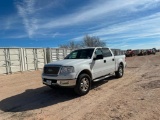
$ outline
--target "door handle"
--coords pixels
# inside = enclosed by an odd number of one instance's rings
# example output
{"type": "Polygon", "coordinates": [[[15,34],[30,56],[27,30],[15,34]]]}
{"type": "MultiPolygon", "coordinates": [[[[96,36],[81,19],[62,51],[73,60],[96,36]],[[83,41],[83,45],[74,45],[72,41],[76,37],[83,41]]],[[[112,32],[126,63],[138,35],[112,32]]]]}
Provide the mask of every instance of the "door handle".
{"type": "Polygon", "coordinates": [[[104,60],[104,63],[106,63],[106,60],[104,60]]]}
{"type": "Polygon", "coordinates": [[[114,61],[114,58],[111,60],[114,61]]]}

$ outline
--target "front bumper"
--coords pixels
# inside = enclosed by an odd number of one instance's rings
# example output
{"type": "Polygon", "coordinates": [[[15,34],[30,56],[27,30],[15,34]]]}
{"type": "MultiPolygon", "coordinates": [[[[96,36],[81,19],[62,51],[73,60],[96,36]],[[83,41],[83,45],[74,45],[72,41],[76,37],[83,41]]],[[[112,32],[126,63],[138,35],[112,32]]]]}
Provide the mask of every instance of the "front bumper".
{"type": "Polygon", "coordinates": [[[76,85],[76,77],[75,79],[76,73],[69,73],[71,74],[63,75],[56,75],[58,76],[50,75],[42,74],[42,80],[43,84],[51,86],[58,86],[67,87],[71,87],[76,85]]]}
{"type": "Polygon", "coordinates": [[[42,79],[43,83],[44,84],[48,86],[55,86],[68,87],[72,87],[76,85],[76,79],[65,79],[61,80],[49,79],[44,78],[42,79]]]}

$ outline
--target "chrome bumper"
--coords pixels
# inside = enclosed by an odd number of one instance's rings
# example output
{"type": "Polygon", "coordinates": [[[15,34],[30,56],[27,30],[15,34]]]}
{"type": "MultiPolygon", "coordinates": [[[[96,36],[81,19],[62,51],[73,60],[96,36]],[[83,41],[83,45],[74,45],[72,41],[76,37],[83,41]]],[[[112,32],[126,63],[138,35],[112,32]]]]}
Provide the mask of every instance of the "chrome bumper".
{"type": "Polygon", "coordinates": [[[76,85],[76,79],[72,79],[62,80],[56,80],[48,79],[50,80],[46,79],[44,80],[43,78],[43,84],[53,86],[58,86],[67,87],[71,87],[76,85]],[[54,81],[54,82],[53,83],[53,81],[54,81]]]}

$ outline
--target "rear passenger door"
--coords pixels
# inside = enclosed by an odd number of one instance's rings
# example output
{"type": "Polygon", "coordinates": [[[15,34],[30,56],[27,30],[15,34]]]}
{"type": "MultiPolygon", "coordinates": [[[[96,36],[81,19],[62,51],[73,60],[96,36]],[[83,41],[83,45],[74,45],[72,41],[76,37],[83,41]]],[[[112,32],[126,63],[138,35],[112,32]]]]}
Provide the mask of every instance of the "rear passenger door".
{"type": "Polygon", "coordinates": [[[115,59],[111,52],[108,48],[102,48],[102,50],[104,58],[105,74],[106,73],[107,74],[111,73],[115,71],[115,59]]]}

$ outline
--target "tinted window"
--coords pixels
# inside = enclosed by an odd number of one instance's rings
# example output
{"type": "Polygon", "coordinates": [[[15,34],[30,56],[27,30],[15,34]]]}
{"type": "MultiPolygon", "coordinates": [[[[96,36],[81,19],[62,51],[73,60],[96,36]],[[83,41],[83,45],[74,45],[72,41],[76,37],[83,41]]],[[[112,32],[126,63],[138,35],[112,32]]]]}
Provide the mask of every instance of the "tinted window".
{"type": "Polygon", "coordinates": [[[103,53],[102,54],[102,49],[98,48],[97,50],[96,48],[95,54],[98,55],[102,55],[103,53]]]}
{"type": "Polygon", "coordinates": [[[94,49],[79,49],[81,50],[76,50],[72,52],[66,57],[64,58],[67,59],[91,59],[94,49]]]}
{"type": "Polygon", "coordinates": [[[104,57],[108,57],[112,56],[111,51],[107,48],[103,48],[102,51],[103,51],[103,55],[104,57]]]}

